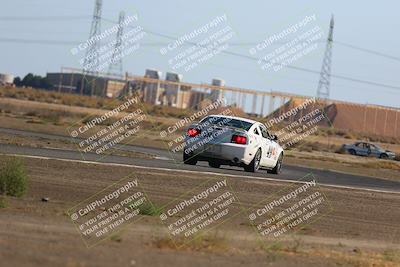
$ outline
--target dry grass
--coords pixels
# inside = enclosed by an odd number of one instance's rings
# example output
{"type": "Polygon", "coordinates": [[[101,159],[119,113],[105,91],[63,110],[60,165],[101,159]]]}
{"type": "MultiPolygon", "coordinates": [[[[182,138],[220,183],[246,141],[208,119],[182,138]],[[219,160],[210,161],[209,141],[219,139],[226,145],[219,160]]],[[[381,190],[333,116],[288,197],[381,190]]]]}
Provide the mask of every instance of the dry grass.
{"type": "Polygon", "coordinates": [[[319,131],[316,134],[323,137],[332,136],[342,137],[346,139],[357,140],[365,140],[371,142],[378,142],[392,144],[398,144],[400,143],[400,139],[395,137],[382,136],[371,134],[367,134],[353,131],[349,130],[340,129],[336,129],[332,127],[319,127],[319,131]]]}
{"type": "Polygon", "coordinates": [[[289,147],[288,150],[295,149],[297,149],[298,151],[313,152],[311,151],[331,152],[335,152],[339,150],[341,146],[334,144],[325,144],[318,141],[311,141],[303,140],[302,142],[298,143],[297,143],[293,146],[289,147]]]}
{"type": "Polygon", "coordinates": [[[217,253],[222,252],[229,250],[228,242],[224,236],[221,236],[217,231],[213,234],[209,234],[205,235],[203,234],[199,234],[195,235],[191,241],[186,240],[188,239],[180,238],[172,239],[169,237],[159,237],[153,238],[152,245],[160,249],[180,250],[187,251],[196,251],[217,253]]]}
{"type": "Polygon", "coordinates": [[[295,253],[299,253],[301,250],[302,245],[302,241],[301,239],[296,237],[291,239],[290,242],[286,242],[274,241],[261,245],[261,249],[269,254],[278,252],[295,253]]]}
{"type": "Polygon", "coordinates": [[[7,206],[7,202],[6,204],[5,198],[1,197],[0,200],[0,209],[8,207],[7,206]]]}
{"type": "Polygon", "coordinates": [[[399,252],[397,250],[397,256],[392,258],[387,256],[386,252],[377,253],[379,252],[364,252],[358,249],[354,249],[351,251],[344,252],[329,250],[307,250],[303,252],[305,256],[314,257],[318,257],[334,261],[339,266],[344,266],[367,267],[392,267],[399,266],[400,262],[397,257],[399,252]]]}
{"type": "Polygon", "coordinates": [[[366,266],[375,267],[390,267],[399,266],[400,262],[400,251],[398,250],[390,249],[379,252],[364,251],[358,248],[348,248],[341,244],[338,245],[338,249],[319,247],[306,247],[298,237],[292,241],[288,242],[284,242],[274,241],[261,246],[261,250],[267,254],[269,258],[273,258],[296,255],[314,259],[318,258],[325,262],[334,262],[339,266],[351,266],[362,267],[366,266]]]}
{"type": "MultiPolygon", "coordinates": [[[[111,99],[72,94],[61,93],[50,91],[27,88],[0,87],[0,97],[4,97],[48,103],[91,108],[109,109],[110,110],[118,106],[123,103],[123,99],[111,99]]],[[[148,114],[156,116],[166,117],[183,118],[192,114],[193,114],[194,110],[186,109],[180,109],[172,107],[148,105],[149,104],[143,104],[148,114]]],[[[138,107],[133,106],[127,111],[132,111],[138,107]]]]}
{"type": "MultiPolygon", "coordinates": [[[[289,157],[308,160],[317,160],[322,162],[326,162],[341,163],[350,164],[354,167],[366,168],[373,169],[381,169],[396,170],[400,170],[400,164],[395,161],[385,160],[374,158],[369,158],[354,156],[346,155],[335,157],[334,155],[321,153],[314,155],[310,153],[306,154],[298,153],[289,153],[285,156],[289,157]],[[368,159],[368,162],[363,161],[368,159]]],[[[303,152],[306,150],[299,150],[303,152]]],[[[311,151],[305,151],[308,152],[313,152],[311,151]]]]}
{"type": "Polygon", "coordinates": [[[400,170],[400,164],[386,160],[379,160],[379,161],[371,163],[364,163],[360,165],[363,167],[377,169],[387,169],[396,170],[400,170]]]}

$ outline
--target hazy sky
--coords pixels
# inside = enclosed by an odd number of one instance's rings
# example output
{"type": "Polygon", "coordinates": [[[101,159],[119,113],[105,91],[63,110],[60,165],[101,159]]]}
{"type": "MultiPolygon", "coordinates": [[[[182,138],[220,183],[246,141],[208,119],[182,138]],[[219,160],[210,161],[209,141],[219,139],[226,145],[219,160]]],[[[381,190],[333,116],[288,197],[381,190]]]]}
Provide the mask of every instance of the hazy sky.
{"type": "MultiPolygon", "coordinates": [[[[197,29],[219,16],[226,14],[227,19],[226,24],[233,29],[234,34],[226,51],[249,56],[249,50],[272,34],[279,32],[302,20],[306,16],[317,16],[314,24],[322,28],[324,32],[323,41],[325,41],[331,14],[335,17],[334,41],[340,42],[333,44],[332,73],[352,78],[400,87],[400,61],[349,48],[339,43],[346,43],[400,58],[399,16],[400,2],[396,1],[238,1],[219,0],[187,1],[181,0],[151,1],[103,0],[103,18],[117,21],[119,11],[124,10],[127,15],[138,15],[138,21],[134,23],[148,31],[178,37],[197,29]]],[[[58,72],[61,66],[79,67],[79,56],[71,55],[71,49],[88,38],[94,3],[94,0],[71,0],[67,1],[45,0],[3,0],[0,12],[0,72],[23,76],[28,72],[43,75],[47,72],[58,72]],[[10,39],[18,39],[11,43],[10,39]]],[[[272,90],[312,96],[316,95],[316,90],[319,78],[318,74],[285,68],[279,72],[262,70],[256,61],[242,57],[221,53],[188,72],[182,71],[184,81],[193,82],[209,82],[216,77],[224,79],[227,85],[268,91],[272,90]]],[[[332,78],[331,85],[331,98],[362,103],[371,103],[396,107],[400,107],[400,89],[363,84],[332,78]]],[[[143,75],[146,68],[154,68],[164,72],[172,70],[168,62],[169,56],[160,55],[160,48],[172,41],[152,34],[148,34],[139,42],[144,43],[138,50],[123,58],[124,70],[137,75],[143,75]]],[[[319,42],[316,49],[291,64],[298,67],[319,71],[321,67],[326,42],[319,42]]],[[[102,30],[112,27],[111,23],[102,20],[102,30]]],[[[295,34],[281,41],[281,44],[297,36],[295,34]]],[[[268,51],[272,51],[278,47],[280,43],[272,45],[268,51]]],[[[207,34],[192,41],[201,41],[207,34]]]]}

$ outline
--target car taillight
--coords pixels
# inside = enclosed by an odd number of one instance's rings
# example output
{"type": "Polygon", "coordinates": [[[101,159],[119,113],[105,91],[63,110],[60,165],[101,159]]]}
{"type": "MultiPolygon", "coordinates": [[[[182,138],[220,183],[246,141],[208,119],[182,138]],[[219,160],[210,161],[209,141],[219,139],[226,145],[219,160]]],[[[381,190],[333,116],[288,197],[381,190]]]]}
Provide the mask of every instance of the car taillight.
{"type": "Polygon", "coordinates": [[[189,133],[187,134],[191,137],[194,137],[200,134],[201,131],[198,129],[193,128],[189,128],[187,133],[189,133]]]}
{"type": "Polygon", "coordinates": [[[232,138],[231,142],[233,143],[242,144],[247,144],[247,138],[243,136],[235,135],[233,135],[232,138]]]}

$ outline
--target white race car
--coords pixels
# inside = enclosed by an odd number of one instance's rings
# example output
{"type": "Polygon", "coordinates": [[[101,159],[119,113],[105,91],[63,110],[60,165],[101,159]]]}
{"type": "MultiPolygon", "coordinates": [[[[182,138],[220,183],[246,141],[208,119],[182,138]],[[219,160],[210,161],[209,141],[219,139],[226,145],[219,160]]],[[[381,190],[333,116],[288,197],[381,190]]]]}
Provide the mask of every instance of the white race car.
{"type": "Polygon", "coordinates": [[[263,124],[253,120],[237,117],[215,115],[211,115],[202,119],[199,123],[193,124],[188,128],[185,139],[185,146],[183,152],[183,160],[185,164],[195,165],[199,161],[207,161],[211,167],[218,168],[222,165],[238,166],[242,167],[249,172],[255,172],[260,168],[266,169],[270,172],[276,174],[280,173],[283,161],[283,148],[278,144],[276,135],[271,135],[263,124]]]}

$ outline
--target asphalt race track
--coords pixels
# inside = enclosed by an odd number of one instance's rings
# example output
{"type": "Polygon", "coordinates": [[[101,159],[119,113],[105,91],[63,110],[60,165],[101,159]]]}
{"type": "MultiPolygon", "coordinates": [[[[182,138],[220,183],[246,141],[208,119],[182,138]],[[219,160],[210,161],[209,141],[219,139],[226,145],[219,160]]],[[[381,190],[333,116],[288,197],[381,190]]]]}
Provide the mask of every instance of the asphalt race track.
{"type": "MultiPolygon", "coordinates": [[[[284,164],[282,173],[278,175],[270,174],[264,170],[260,170],[256,173],[249,173],[244,171],[243,168],[224,166],[218,169],[209,167],[207,162],[199,162],[196,166],[186,165],[181,162],[181,155],[175,155],[165,150],[128,145],[120,149],[122,150],[140,152],[155,155],[155,159],[132,158],[128,157],[109,155],[102,157],[93,153],[82,154],[77,150],[68,150],[44,148],[36,148],[2,144],[0,147],[0,154],[30,156],[57,159],[95,162],[102,163],[118,164],[129,165],[151,169],[157,169],[191,171],[200,175],[203,173],[216,173],[222,175],[245,177],[251,179],[270,179],[286,181],[297,181],[306,175],[312,173],[320,185],[325,185],[363,189],[395,192],[400,193],[400,182],[390,181],[376,178],[352,175],[342,173],[288,165],[284,164]]],[[[70,141],[78,141],[68,137],[37,133],[10,129],[0,128],[0,132],[5,132],[25,136],[33,136],[54,139],[62,139],[70,141]]]]}

